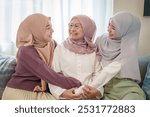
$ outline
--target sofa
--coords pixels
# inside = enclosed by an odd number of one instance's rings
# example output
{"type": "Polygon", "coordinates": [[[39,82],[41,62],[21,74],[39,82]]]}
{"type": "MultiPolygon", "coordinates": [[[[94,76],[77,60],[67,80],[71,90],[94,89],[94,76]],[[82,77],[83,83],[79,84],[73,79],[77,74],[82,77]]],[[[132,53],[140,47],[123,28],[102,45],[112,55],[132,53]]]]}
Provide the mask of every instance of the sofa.
{"type": "MultiPolygon", "coordinates": [[[[15,71],[16,61],[14,56],[12,56],[0,55],[0,100],[2,95],[2,94],[7,83],[11,77],[11,76],[15,71]]],[[[140,71],[142,80],[142,82],[138,85],[142,86],[144,78],[145,78],[145,75],[147,71],[147,66],[150,61],[150,56],[139,56],[138,60],[139,60],[140,71]]]]}
{"type": "Polygon", "coordinates": [[[16,61],[14,56],[2,55],[0,55],[0,100],[2,95],[2,94],[5,87],[7,83],[11,77],[11,76],[15,71],[16,61]]]}

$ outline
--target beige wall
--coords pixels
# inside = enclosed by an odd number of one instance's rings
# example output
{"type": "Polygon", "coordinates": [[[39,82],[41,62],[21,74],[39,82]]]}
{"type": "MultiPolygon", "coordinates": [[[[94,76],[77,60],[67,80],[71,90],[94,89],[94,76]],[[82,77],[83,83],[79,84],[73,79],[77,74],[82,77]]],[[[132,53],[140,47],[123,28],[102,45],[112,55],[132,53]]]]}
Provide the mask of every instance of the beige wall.
{"type": "Polygon", "coordinates": [[[124,11],[129,11],[137,16],[139,16],[141,21],[141,30],[139,44],[139,55],[150,55],[150,16],[144,17],[143,17],[144,1],[145,0],[114,0],[113,4],[114,4],[113,10],[114,10],[113,12],[115,13],[119,11],[126,10],[124,11]]]}

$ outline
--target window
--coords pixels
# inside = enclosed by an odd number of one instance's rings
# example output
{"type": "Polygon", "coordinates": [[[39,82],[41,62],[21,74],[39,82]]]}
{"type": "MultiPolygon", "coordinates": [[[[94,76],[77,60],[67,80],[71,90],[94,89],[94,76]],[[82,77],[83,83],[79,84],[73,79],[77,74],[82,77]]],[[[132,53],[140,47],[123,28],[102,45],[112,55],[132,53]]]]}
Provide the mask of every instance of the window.
{"type": "Polygon", "coordinates": [[[0,36],[1,34],[0,43],[0,53],[12,54],[15,55],[15,51],[16,49],[15,45],[16,35],[18,27],[22,20],[23,20],[29,15],[33,13],[42,13],[52,18],[52,23],[54,31],[53,36],[54,39],[59,43],[60,43],[67,38],[68,32],[68,24],[72,16],[79,14],[83,14],[87,15],[93,19],[96,23],[97,27],[97,31],[96,36],[106,32],[107,25],[109,17],[112,15],[112,0],[0,0],[0,15],[1,13],[0,22],[0,36]]]}

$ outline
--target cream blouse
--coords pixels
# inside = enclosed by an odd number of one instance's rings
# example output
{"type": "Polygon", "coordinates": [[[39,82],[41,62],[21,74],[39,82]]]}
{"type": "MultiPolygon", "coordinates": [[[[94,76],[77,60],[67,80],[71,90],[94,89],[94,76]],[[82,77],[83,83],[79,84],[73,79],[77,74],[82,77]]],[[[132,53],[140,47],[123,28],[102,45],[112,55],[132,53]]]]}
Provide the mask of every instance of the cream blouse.
{"type": "MultiPolygon", "coordinates": [[[[102,66],[98,60],[97,61],[96,53],[94,52],[90,54],[79,54],[72,52],[64,47],[63,44],[61,44],[57,46],[54,52],[54,55],[52,64],[52,68],[57,72],[61,72],[66,76],[70,76],[76,78],[84,85],[84,84],[89,85],[98,89],[101,93],[102,96],[104,91],[103,87],[107,82],[119,72],[120,68],[120,63],[116,62],[114,62],[104,68],[102,66]]],[[[60,87],[56,86],[49,83],[48,85],[51,93],[56,99],[60,99],[61,98],[60,95],[67,89],[63,89],[60,87]]],[[[75,92],[80,93],[83,91],[79,89],[75,92]]]]}

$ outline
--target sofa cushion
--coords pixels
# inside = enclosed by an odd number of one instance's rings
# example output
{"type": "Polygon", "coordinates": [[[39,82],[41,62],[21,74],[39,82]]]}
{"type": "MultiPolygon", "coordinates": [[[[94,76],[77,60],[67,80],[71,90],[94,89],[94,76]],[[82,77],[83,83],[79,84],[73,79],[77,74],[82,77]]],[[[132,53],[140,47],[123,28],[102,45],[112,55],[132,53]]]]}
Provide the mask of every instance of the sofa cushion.
{"type": "Polygon", "coordinates": [[[11,77],[12,73],[14,73],[15,69],[16,63],[15,57],[11,56],[0,55],[0,99],[1,97],[3,92],[6,85],[8,81],[11,77]]]}
{"type": "Polygon", "coordinates": [[[145,92],[147,96],[147,99],[150,99],[150,61],[147,67],[147,70],[144,81],[143,80],[143,84],[142,87],[145,92]]]}

